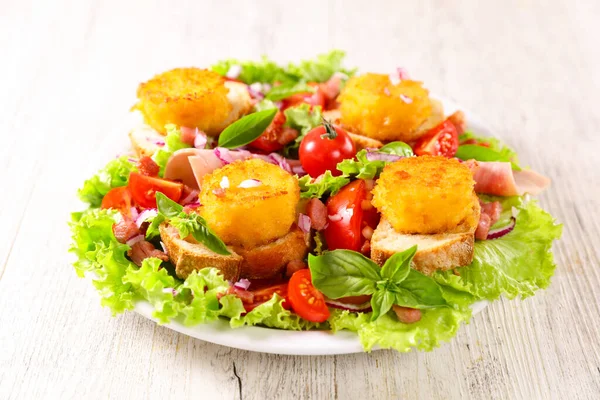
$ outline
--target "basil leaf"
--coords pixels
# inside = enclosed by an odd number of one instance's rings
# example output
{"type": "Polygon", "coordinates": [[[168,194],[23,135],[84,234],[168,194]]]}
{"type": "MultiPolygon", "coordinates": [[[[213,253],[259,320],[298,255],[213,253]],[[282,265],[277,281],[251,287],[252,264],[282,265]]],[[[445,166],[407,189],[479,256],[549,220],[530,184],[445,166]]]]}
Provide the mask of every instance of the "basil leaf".
{"type": "Polygon", "coordinates": [[[315,89],[303,82],[300,82],[295,84],[287,83],[289,84],[282,84],[278,86],[273,86],[273,88],[266,94],[265,99],[272,101],[277,101],[282,100],[296,94],[303,93],[314,93],[315,89]]]}
{"type": "Polygon", "coordinates": [[[520,171],[521,169],[518,165],[514,163],[508,155],[504,154],[490,148],[478,145],[464,144],[466,145],[460,145],[458,148],[455,156],[461,160],[465,160],[474,159],[478,161],[492,161],[511,162],[513,171],[514,170],[520,171]]]}
{"type": "Polygon", "coordinates": [[[161,192],[156,192],[156,200],[158,212],[165,217],[170,218],[178,216],[183,210],[183,206],[182,206],[170,199],[161,192]]]}
{"type": "Polygon", "coordinates": [[[350,179],[344,176],[333,176],[330,171],[326,171],[318,180],[313,181],[309,175],[306,175],[298,179],[301,192],[300,193],[301,198],[320,198],[329,195],[335,195],[339,190],[350,182],[350,179]]]}
{"type": "Polygon", "coordinates": [[[400,253],[396,253],[386,261],[384,265],[381,269],[381,277],[389,279],[393,284],[398,284],[406,279],[411,270],[410,266],[413,258],[417,251],[417,247],[416,245],[400,253]]]}
{"type": "Polygon", "coordinates": [[[328,297],[334,299],[343,297],[370,294],[374,293],[376,284],[381,278],[379,274],[379,267],[372,261],[361,254],[350,250],[336,250],[327,252],[320,256],[309,255],[308,262],[311,273],[313,285],[320,291],[328,297]]]}
{"type": "Polygon", "coordinates": [[[424,275],[412,268],[408,275],[403,281],[396,285],[398,287],[394,289],[396,297],[395,304],[406,307],[422,309],[437,307],[442,306],[446,306],[447,304],[440,287],[431,277],[424,275]]]}
{"type": "Polygon", "coordinates": [[[377,319],[381,316],[386,314],[391,308],[395,301],[395,294],[385,289],[378,289],[373,295],[371,299],[371,304],[372,310],[371,321],[375,321],[377,319]]]}
{"type": "Polygon", "coordinates": [[[261,135],[266,130],[273,120],[278,110],[276,109],[269,109],[250,114],[238,120],[226,128],[220,135],[218,141],[218,147],[235,148],[243,146],[253,141],[261,135]]]}
{"type": "Polygon", "coordinates": [[[410,157],[415,155],[411,147],[407,144],[403,142],[399,141],[394,141],[396,142],[391,142],[378,149],[379,152],[401,156],[410,157]]]}
{"type": "Polygon", "coordinates": [[[208,226],[203,218],[198,216],[198,219],[200,223],[198,228],[191,232],[192,236],[199,242],[203,243],[207,247],[214,252],[221,255],[227,255],[231,254],[226,247],[224,243],[208,226]]]}

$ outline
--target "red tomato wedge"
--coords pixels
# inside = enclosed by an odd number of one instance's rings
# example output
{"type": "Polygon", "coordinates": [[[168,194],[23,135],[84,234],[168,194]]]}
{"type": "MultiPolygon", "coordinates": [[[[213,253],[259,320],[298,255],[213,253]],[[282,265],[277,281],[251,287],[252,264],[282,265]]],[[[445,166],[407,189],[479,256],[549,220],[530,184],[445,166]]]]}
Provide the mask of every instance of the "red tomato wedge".
{"type": "MultiPolygon", "coordinates": [[[[273,294],[277,293],[280,297],[286,298],[288,294],[288,283],[279,284],[252,291],[253,299],[251,304],[243,304],[247,313],[251,311],[258,306],[271,299],[273,294]]],[[[286,309],[286,300],[282,304],[286,309]]]]}
{"type": "Polygon", "coordinates": [[[429,130],[424,136],[417,140],[413,148],[414,153],[419,156],[425,155],[440,156],[451,158],[455,156],[458,146],[458,134],[455,125],[447,119],[429,130]]]}
{"type": "Polygon", "coordinates": [[[329,250],[342,249],[346,249],[356,251],[360,251],[362,242],[362,234],[361,234],[364,212],[361,205],[363,200],[366,200],[367,194],[366,186],[364,180],[357,180],[343,187],[336,195],[329,198],[327,202],[328,220],[328,225],[324,232],[325,239],[329,250]]]}
{"type": "Polygon", "coordinates": [[[288,294],[288,298],[295,313],[304,319],[313,322],[324,322],[329,318],[330,313],[325,301],[324,295],[314,287],[311,280],[310,270],[306,269],[302,269],[294,273],[289,281],[288,294]]]}
{"type": "Polygon", "coordinates": [[[308,104],[312,106],[319,106],[323,108],[325,107],[327,100],[326,96],[317,83],[310,83],[308,84],[316,89],[314,93],[306,92],[308,93],[299,93],[291,96],[283,100],[281,109],[284,110],[291,107],[300,105],[304,103],[308,104]]]}
{"type": "Polygon", "coordinates": [[[111,189],[104,197],[101,204],[101,209],[113,209],[117,210],[124,216],[131,216],[132,201],[132,197],[130,191],[128,187],[124,186],[111,189]]]}
{"type": "Polygon", "coordinates": [[[129,186],[134,202],[145,208],[156,208],[156,192],[160,192],[172,200],[176,202],[180,200],[183,187],[181,183],[172,182],[164,179],[146,176],[140,174],[135,172],[130,173],[129,186]]]}

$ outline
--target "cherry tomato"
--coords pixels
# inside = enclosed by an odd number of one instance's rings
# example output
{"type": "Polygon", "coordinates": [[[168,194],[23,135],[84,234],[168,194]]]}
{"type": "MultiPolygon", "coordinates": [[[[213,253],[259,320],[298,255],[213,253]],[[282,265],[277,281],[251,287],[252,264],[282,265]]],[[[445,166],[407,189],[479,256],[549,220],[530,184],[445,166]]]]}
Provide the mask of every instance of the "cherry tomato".
{"type": "Polygon", "coordinates": [[[449,158],[455,156],[458,146],[458,134],[455,125],[447,119],[429,130],[424,136],[417,140],[417,141],[413,147],[415,154],[420,156],[423,155],[444,156],[449,158]]]}
{"type": "Polygon", "coordinates": [[[304,319],[313,322],[324,322],[329,318],[330,313],[325,301],[324,295],[314,287],[311,280],[310,270],[306,269],[302,269],[293,274],[289,282],[288,293],[288,297],[294,312],[304,319]]]}
{"type": "Polygon", "coordinates": [[[101,209],[115,209],[119,211],[122,215],[127,216],[131,216],[132,201],[132,197],[129,188],[125,186],[111,189],[104,197],[101,204],[101,209]]]}
{"type": "MultiPolygon", "coordinates": [[[[288,294],[288,283],[283,283],[281,284],[274,285],[251,291],[253,295],[253,302],[250,304],[244,304],[246,312],[249,312],[258,306],[264,303],[272,298],[273,294],[277,293],[280,297],[287,298],[288,294]]],[[[287,300],[282,303],[282,307],[286,308],[287,300]]]]}
{"type": "Polygon", "coordinates": [[[286,120],[285,113],[278,111],[272,122],[262,135],[249,144],[250,147],[269,153],[279,151],[288,143],[295,139],[298,135],[297,131],[288,127],[284,127],[286,120]]]}
{"type": "Polygon", "coordinates": [[[304,103],[308,104],[312,106],[319,106],[323,108],[325,107],[327,100],[326,95],[317,83],[309,83],[309,85],[314,87],[317,90],[313,93],[309,92],[303,93],[299,93],[291,96],[283,100],[281,109],[284,110],[290,107],[296,106],[300,105],[304,103]]]}
{"type": "Polygon", "coordinates": [[[337,170],[336,165],[344,159],[353,158],[356,154],[356,148],[352,140],[345,130],[339,127],[335,127],[327,122],[323,125],[315,128],[309,132],[303,139],[300,145],[299,152],[299,156],[302,167],[310,176],[316,178],[328,170],[335,176],[341,175],[341,171],[337,170]]]}
{"type": "Polygon", "coordinates": [[[182,184],[158,178],[145,176],[135,172],[130,173],[129,188],[134,201],[141,206],[147,208],[156,208],[156,200],[155,193],[160,192],[172,200],[176,202],[180,199],[183,187],[182,184]]]}
{"type": "Polygon", "coordinates": [[[329,198],[327,202],[328,220],[328,224],[324,232],[325,239],[329,250],[342,249],[347,249],[355,251],[360,251],[363,240],[362,232],[364,213],[362,205],[363,200],[367,200],[367,192],[364,180],[357,180],[343,187],[336,195],[329,198]]]}

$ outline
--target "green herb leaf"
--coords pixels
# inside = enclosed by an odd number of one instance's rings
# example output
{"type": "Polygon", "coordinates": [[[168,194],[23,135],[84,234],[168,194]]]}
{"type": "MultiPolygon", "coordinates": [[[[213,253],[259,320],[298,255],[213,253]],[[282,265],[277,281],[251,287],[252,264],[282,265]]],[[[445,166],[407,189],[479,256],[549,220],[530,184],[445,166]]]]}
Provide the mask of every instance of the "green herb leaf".
{"type": "Polygon", "coordinates": [[[396,142],[391,142],[378,149],[379,152],[384,153],[398,155],[398,156],[411,157],[415,155],[411,147],[407,144],[403,142],[399,141],[394,141],[396,142]]]}
{"type": "Polygon", "coordinates": [[[255,140],[266,130],[273,120],[277,112],[277,109],[267,109],[265,110],[250,114],[238,120],[226,128],[219,136],[218,145],[221,147],[230,148],[237,148],[245,145],[255,140]]]}
{"type": "Polygon", "coordinates": [[[287,73],[285,69],[266,57],[262,57],[261,61],[242,61],[234,59],[224,60],[219,62],[210,68],[224,77],[232,66],[241,66],[241,72],[237,79],[247,84],[251,84],[257,82],[263,83],[286,82],[296,82],[298,78],[287,73]]]}
{"type": "Polygon", "coordinates": [[[386,161],[381,160],[369,161],[366,156],[367,152],[366,150],[361,150],[356,155],[356,160],[350,159],[346,159],[337,164],[337,169],[342,172],[346,176],[353,176],[359,179],[374,179],[379,175],[387,163],[386,161]]]}
{"type": "Polygon", "coordinates": [[[381,269],[381,276],[388,279],[395,284],[400,284],[409,274],[411,270],[411,263],[417,250],[417,246],[416,245],[400,253],[396,253],[386,261],[384,265],[381,269]]]}
{"type": "Polygon", "coordinates": [[[414,269],[410,269],[408,274],[404,280],[398,284],[395,293],[396,296],[395,303],[401,306],[420,309],[424,309],[442,306],[446,306],[447,304],[439,284],[432,278],[422,274],[414,269]]]}
{"type": "Polygon", "coordinates": [[[182,206],[169,198],[161,192],[156,192],[156,199],[158,212],[164,215],[165,217],[170,218],[178,216],[183,210],[183,206],[182,206]]]}
{"type": "Polygon", "coordinates": [[[350,182],[350,178],[343,176],[333,176],[330,171],[326,171],[319,179],[314,181],[308,174],[298,179],[301,192],[300,193],[301,198],[321,198],[327,196],[335,195],[339,190],[350,182]]]}
{"type": "Polygon", "coordinates": [[[473,140],[479,143],[486,143],[489,147],[489,149],[493,150],[499,153],[504,158],[518,165],[518,158],[516,152],[511,148],[498,139],[493,137],[484,137],[478,136],[470,132],[465,132],[459,136],[459,143],[462,145],[467,145],[466,141],[473,140]]]}
{"type": "MultiPolygon", "coordinates": [[[[160,192],[156,193],[157,206],[159,214],[155,219],[159,217],[159,221],[167,221],[179,231],[180,237],[184,238],[191,234],[195,239],[217,254],[226,255],[232,254],[227,249],[224,243],[207,225],[205,220],[196,213],[187,214],[183,212],[183,207],[170,199],[160,192]]],[[[156,230],[155,226],[152,230],[156,230]]]]}
{"type": "Polygon", "coordinates": [[[282,84],[278,86],[273,86],[271,90],[266,94],[265,99],[272,101],[279,101],[289,97],[296,94],[303,93],[315,93],[315,88],[303,82],[299,82],[297,83],[292,83],[282,84]]]}
{"type": "Polygon", "coordinates": [[[461,160],[465,160],[474,159],[478,161],[490,161],[511,162],[513,171],[514,170],[520,171],[521,169],[518,165],[511,161],[511,158],[507,154],[503,154],[497,151],[490,148],[478,145],[464,144],[466,145],[460,145],[458,148],[455,156],[461,160]]]}
{"type": "Polygon", "coordinates": [[[356,70],[347,70],[342,67],[342,62],[345,56],[345,52],[338,50],[332,50],[331,52],[318,55],[315,59],[302,61],[297,64],[289,64],[287,70],[288,74],[296,76],[304,81],[313,82],[325,82],[336,72],[341,72],[349,76],[352,76],[356,70]]]}
{"type": "Polygon", "coordinates": [[[386,314],[391,308],[395,301],[395,296],[392,292],[385,289],[378,289],[373,295],[371,299],[371,304],[372,310],[371,321],[375,321],[381,316],[386,314]]]}
{"type": "Polygon", "coordinates": [[[314,286],[328,297],[334,299],[343,297],[370,294],[374,293],[376,284],[381,278],[379,274],[379,267],[372,261],[359,253],[347,250],[336,250],[327,252],[320,256],[309,255],[308,261],[314,286]]]}

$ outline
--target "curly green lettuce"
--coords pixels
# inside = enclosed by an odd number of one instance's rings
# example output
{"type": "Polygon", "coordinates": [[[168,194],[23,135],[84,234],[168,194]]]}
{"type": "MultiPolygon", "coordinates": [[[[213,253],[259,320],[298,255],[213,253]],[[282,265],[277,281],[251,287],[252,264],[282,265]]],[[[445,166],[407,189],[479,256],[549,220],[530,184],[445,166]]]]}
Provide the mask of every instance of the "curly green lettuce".
{"type": "Polygon", "coordinates": [[[95,175],[85,181],[81,189],[78,190],[78,197],[84,202],[93,207],[99,207],[104,196],[112,189],[117,187],[126,186],[128,182],[130,172],[138,170],[136,166],[127,156],[122,156],[111,161],[95,175]]]}
{"type": "Polygon", "coordinates": [[[440,283],[470,293],[479,299],[495,300],[502,295],[512,299],[519,295],[523,298],[532,296],[536,290],[548,287],[556,266],[551,250],[553,241],[559,238],[562,232],[562,225],[556,224],[553,217],[538,206],[536,201],[523,202],[520,198],[508,198],[503,201],[506,211],[517,202],[515,207],[518,213],[514,230],[505,236],[494,240],[476,241],[472,265],[456,269],[458,276],[451,271],[439,272],[433,276],[440,283]]]}

